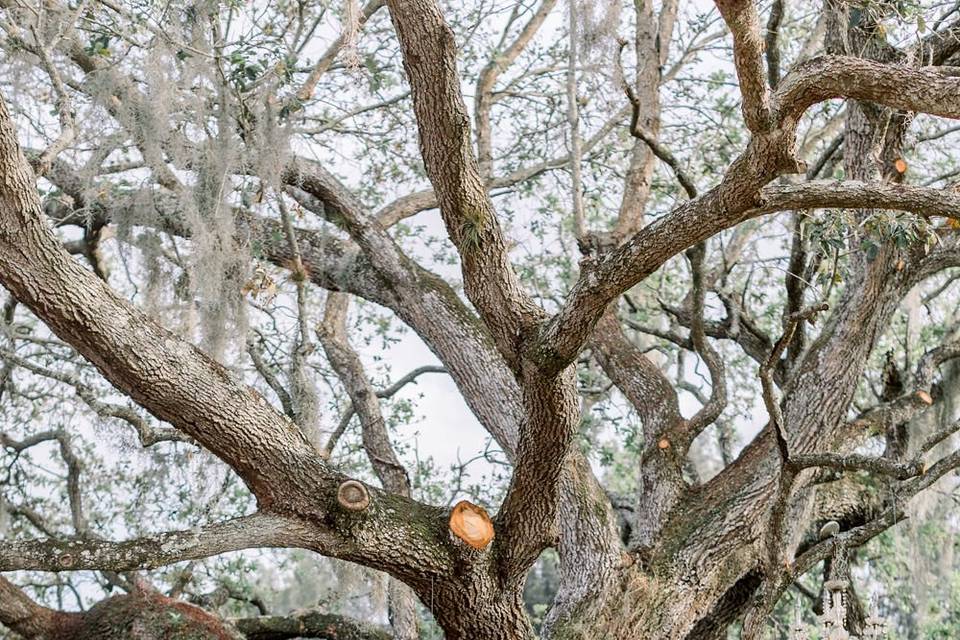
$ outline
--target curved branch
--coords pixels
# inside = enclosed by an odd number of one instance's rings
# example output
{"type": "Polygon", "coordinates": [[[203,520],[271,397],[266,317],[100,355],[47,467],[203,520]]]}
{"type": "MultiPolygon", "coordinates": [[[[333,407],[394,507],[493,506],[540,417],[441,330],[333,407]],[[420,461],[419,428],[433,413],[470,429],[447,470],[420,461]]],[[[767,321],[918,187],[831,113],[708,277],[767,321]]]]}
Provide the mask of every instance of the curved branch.
{"type": "Polygon", "coordinates": [[[5,103],[0,99],[0,282],[21,302],[27,305],[53,332],[93,363],[110,382],[154,415],[186,433],[234,469],[256,497],[261,510],[294,514],[313,526],[313,537],[302,544],[318,552],[382,569],[415,584],[428,576],[450,573],[453,549],[437,542],[439,510],[390,493],[372,492],[373,513],[359,522],[335,506],[336,488],[344,478],[330,468],[298,428],[249,387],[234,380],[226,369],[128,303],[68,255],[46,225],[32,174],[20,150],[5,103]]]}
{"type": "Polygon", "coordinates": [[[921,475],[902,483],[895,491],[898,499],[873,519],[864,524],[815,545],[800,555],[790,567],[794,576],[801,575],[823,560],[831,555],[835,544],[842,544],[851,548],[863,545],[871,539],[904,519],[906,502],[912,497],[931,486],[946,474],[960,466],[960,449],[946,456],[930,467],[921,475]]]}
{"type": "Polygon", "coordinates": [[[0,575],[0,622],[25,639],[44,638],[55,629],[69,629],[79,618],[78,614],[60,612],[37,604],[12,583],[0,575]]]}
{"type": "Polygon", "coordinates": [[[497,51],[492,59],[482,70],[477,81],[475,95],[475,118],[477,130],[477,144],[480,170],[482,175],[490,175],[493,161],[492,151],[491,109],[495,101],[493,92],[498,78],[519,56],[533,38],[556,4],[556,0],[543,0],[539,6],[510,45],[501,52],[497,51]]]}
{"type": "Polygon", "coordinates": [[[542,328],[538,346],[538,357],[547,371],[564,365],[578,354],[607,302],[650,275],[672,257],[687,248],[743,221],[778,211],[819,208],[865,208],[903,210],[926,216],[954,216],[960,208],[960,195],[947,190],[892,183],[823,180],[792,185],[782,184],[763,186],[754,198],[731,202],[727,196],[733,185],[722,184],[694,199],[686,202],[640,231],[627,243],[613,252],[585,273],[571,291],[565,304],[542,328]]]}
{"type": "MultiPolygon", "coordinates": [[[[328,48],[327,50],[316,63],[296,93],[296,98],[300,103],[305,102],[311,98],[320,79],[329,70],[345,43],[345,37],[341,34],[328,48]]],[[[369,0],[363,8],[359,20],[360,27],[373,15],[386,4],[385,0],[369,0]]]]}
{"type": "Polygon", "coordinates": [[[378,478],[386,490],[405,496],[410,496],[410,484],[406,469],[401,463],[393,448],[379,404],[379,399],[364,371],[360,358],[349,343],[346,322],[349,305],[349,297],[343,293],[330,292],[327,298],[322,324],[317,330],[318,337],[331,365],[350,397],[352,409],[358,414],[362,427],[362,440],[365,451],[378,478]]]}
{"type": "MultiPolygon", "coordinates": [[[[381,208],[374,216],[382,227],[387,228],[407,218],[427,210],[439,207],[436,192],[432,189],[426,189],[402,196],[381,208]]],[[[491,178],[486,183],[488,191],[495,189],[508,189],[516,185],[539,176],[547,172],[567,166],[570,161],[570,153],[537,163],[525,166],[504,175],[491,178]]],[[[594,148],[614,130],[630,112],[629,107],[625,107],[610,118],[591,136],[583,142],[581,151],[585,154],[594,148]]]]}
{"type": "Polygon", "coordinates": [[[782,81],[775,96],[778,122],[795,121],[810,107],[817,103],[836,98],[843,98],[875,102],[892,108],[951,118],[960,118],[960,67],[914,67],[881,63],[861,58],[842,56],[822,56],[797,64],[782,81]]]}
{"type": "Polygon", "coordinates": [[[707,339],[704,328],[704,304],[706,291],[704,284],[704,263],[706,252],[705,243],[701,243],[687,251],[690,260],[693,284],[690,335],[690,339],[696,352],[705,363],[710,374],[711,392],[709,399],[686,424],[685,444],[693,439],[720,416],[727,404],[726,371],[722,359],[707,339]]]}

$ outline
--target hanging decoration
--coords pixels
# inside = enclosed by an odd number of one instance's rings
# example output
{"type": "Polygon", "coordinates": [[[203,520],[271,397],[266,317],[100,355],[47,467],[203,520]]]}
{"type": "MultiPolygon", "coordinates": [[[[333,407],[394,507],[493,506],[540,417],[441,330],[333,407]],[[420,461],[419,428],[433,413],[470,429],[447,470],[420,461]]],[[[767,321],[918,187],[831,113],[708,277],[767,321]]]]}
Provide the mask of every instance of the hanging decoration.
{"type": "Polygon", "coordinates": [[[887,637],[888,623],[880,617],[876,599],[873,599],[869,614],[864,622],[863,636],[852,635],[846,628],[847,607],[846,594],[848,583],[842,580],[830,580],[824,585],[823,612],[817,619],[819,626],[819,633],[812,637],[803,621],[803,614],[799,600],[796,604],[794,621],[790,627],[790,640],[810,640],[814,636],[826,640],[880,640],[887,637]]]}

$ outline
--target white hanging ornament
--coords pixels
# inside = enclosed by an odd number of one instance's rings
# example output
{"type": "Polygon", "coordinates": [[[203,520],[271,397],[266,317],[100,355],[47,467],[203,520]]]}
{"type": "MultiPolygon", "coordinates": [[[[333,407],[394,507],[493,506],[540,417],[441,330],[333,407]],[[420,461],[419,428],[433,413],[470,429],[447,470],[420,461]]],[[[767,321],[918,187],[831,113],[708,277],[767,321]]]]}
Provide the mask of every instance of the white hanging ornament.
{"type": "Polygon", "coordinates": [[[790,628],[790,640],[809,640],[809,636],[804,625],[800,600],[798,599],[795,603],[794,621],[790,628]]]}
{"type": "MultiPolygon", "coordinates": [[[[853,636],[846,628],[847,603],[846,598],[847,582],[842,580],[831,580],[824,584],[823,614],[817,617],[820,627],[817,637],[827,640],[881,640],[887,637],[888,623],[880,616],[876,597],[872,598],[870,612],[865,621],[864,636],[853,636]]],[[[790,640],[810,640],[811,637],[803,622],[802,611],[798,600],[795,606],[794,621],[790,627],[790,640]]]]}

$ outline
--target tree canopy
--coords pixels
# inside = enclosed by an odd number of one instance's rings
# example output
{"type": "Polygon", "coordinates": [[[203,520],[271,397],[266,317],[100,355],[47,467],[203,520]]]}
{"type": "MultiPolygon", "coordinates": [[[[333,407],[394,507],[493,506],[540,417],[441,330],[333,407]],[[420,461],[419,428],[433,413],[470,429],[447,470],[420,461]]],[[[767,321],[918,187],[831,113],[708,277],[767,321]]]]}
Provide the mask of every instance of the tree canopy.
{"type": "Polygon", "coordinates": [[[903,638],[952,638],[960,634],[960,574],[954,554],[960,419],[960,234],[960,4],[934,0],[690,1],[192,0],[0,0],[0,279],[5,295],[0,329],[0,637],[47,638],[587,639],[710,640],[783,636],[796,601],[811,621],[827,587],[846,593],[848,627],[859,634],[871,598],[903,638]]]}

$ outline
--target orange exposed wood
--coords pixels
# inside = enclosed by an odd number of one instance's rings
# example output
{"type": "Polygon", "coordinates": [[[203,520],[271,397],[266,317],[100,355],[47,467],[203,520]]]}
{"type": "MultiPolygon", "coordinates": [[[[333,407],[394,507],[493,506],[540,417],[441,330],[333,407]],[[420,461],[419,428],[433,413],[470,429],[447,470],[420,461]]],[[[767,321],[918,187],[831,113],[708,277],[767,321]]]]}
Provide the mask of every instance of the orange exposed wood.
{"type": "Polygon", "coordinates": [[[494,537],[494,530],[492,521],[486,511],[481,507],[473,504],[468,501],[461,501],[452,508],[449,523],[449,527],[452,533],[465,542],[476,549],[484,549],[494,537]]]}

